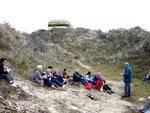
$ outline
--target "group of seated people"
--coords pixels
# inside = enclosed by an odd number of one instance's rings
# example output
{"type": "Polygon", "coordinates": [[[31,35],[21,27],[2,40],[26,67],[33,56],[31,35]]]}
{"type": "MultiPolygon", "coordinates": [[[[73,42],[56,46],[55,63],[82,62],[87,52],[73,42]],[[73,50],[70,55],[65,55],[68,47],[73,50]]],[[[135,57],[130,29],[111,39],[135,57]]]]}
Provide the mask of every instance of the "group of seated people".
{"type": "Polygon", "coordinates": [[[53,88],[56,89],[58,86],[64,88],[70,80],[71,81],[75,83],[77,83],[81,82],[85,87],[90,84],[90,87],[97,90],[101,91],[105,91],[109,94],[110,94],[114,93],[110,87],[106,82],[106,81],[103,76],[100,75],[100,73],[95,74],[94,77],[92,76],[90,71],[86,72],[88,73],[84,75],[86,76],[82,76],[79,72],[79,68],[78,70],[77,68],[73,74],[73,75],[72,79],[68,73],[66,67],[63,71],[62,74],[59,74],[57,70],[53,72],[53,68],[52,66],[48,66],[47,70],[45,71],[47,72],[42,72],[42,65],[38,65],[36,68],[36,70],[34,74],[34,81],[42,86],[47,85],[48,85],[53,88]]]}
{"type": "Polygon", "coordinates": [[[67,73],[67,69],[64,69],[63,74],[59,74],[57,70],[53,72],[52,73],[53,67],[51,66],[49,66],[46,71],[47,72],[42,72],[42,65],[38,65],[36,68],[36,70],[34,74],[34,81],[42,86],[47,85],[48,85],[53,88],[55,88],[53,89],[57,88],[57,86],[65,88],[64,87],[66,86],[67,80],[69,77],[69,75],[67,73]]]}
{"type": "Polygon", "coordinates": [[[108,84],[107,84],[105,79],[103,75],[102,77],[100,73],[96,73],[93,78],[90,71],[87,71],[89,72],[85,75],[85,79],[86,83],[91,83],[93,88],[98,90],[101,91],[105,91],[109,94],[110,94],[114,93],[108,84]]]}
{"type": "Polygon", "coordinates": [[[143,82],[150,82],[150,70],[143,79],[143,82]]]}

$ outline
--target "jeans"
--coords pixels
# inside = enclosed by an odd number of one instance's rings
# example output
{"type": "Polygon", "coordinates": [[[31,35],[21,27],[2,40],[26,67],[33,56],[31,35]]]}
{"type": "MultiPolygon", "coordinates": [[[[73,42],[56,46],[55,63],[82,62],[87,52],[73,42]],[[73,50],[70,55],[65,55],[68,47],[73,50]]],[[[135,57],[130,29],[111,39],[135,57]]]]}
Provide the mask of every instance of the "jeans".
{"type": "Polygon", "coordinates": [[[125,96],[130,96],[131,95],[130,86],[130,82],[129,84],[125,83],[124,90],[125,92],[125,96]]]}
{"type": "Polygon", "coordinates": [[[6,79],[8,82],[13,81],[14,78],[9,74],[2,74],[1,77],[2,78],[6,79]]]}
{"type": "Polygon", "coordinates": [[[84,85],[86,85],[86,81],[84,79],[80,79],[80,82],[84,85]]]}
{"type": "Polygon", "coordinates": [[[47,84],[51,86],[54,84],[49,78],[44,78],[44,84],[47,84]]]}
{"type": "Polygon", "coordinates": [[[61,82],[57,79],[52,79],[51,81],[55,83],[59,86],[62,87],[63,86],[63,82],[61,82]]]}

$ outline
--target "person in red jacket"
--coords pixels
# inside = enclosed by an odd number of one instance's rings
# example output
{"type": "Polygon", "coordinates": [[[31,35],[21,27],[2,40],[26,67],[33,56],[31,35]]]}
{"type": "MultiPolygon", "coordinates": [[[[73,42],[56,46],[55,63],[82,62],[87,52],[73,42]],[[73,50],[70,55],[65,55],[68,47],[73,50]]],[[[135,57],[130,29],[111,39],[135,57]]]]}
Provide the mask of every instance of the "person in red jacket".
{"type": "Polygon", "coordinates": [[[100,91],[102,89],[103,85],[102,78],[101,80],[100,73],[96,73],[98,74],[95,74],[93,81],[95,81],[96,85],[95,84],[94,89],[100,91]]]}
{"type": "Polygon", "coordinates": [[[7,59],[5,58],[1,58],[0,61],[0,78],[3,79],[3,78],[7,80],[11,85],[12,86],[17,87],[17,85],[18,84],[14,83],[14,79],[10,74],[12,71],[7,68],[7,69],[5,72],[4,66],[6,65],[7,61],[7,59]]]}

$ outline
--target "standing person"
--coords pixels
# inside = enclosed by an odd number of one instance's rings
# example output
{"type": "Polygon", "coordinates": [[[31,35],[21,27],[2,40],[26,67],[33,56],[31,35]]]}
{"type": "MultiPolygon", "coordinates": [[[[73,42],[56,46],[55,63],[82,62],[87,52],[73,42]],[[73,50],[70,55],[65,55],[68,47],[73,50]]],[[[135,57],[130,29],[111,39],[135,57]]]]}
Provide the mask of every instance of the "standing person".
{"type": "Polygon", "coordinates": [[[131,67],[130,67],[128,62],[125,62],[125,69],[124,73],[120,73],[124,76],[124,81],[125,85],[124,88],[124,92],[125,94],[121,97],[125,98],[126,97],[130,97],[131,95],[131,90],[130,85],[132,82],[132,71],[131,67]]]}
{"type": "Polygon", "coordinates": [[[2,78],[3,80],[3,78],[7,80],[11,85],[12,86],[17,87],[17,85],[14,81],[14,78],[9,74],[13,71],[7,69],[7,71],[4,70],[4,66],[6,65],[7,61],[7,59],[5,58],[1,58],[0,61],[0,78],[2,78]]]}
{"type": "Polygon", "coordinates": [[[76,70],[73,75],[73,81],[75,82],[79,82],[79,81],[84,85],[86,85],[86,81],[85,81],[83,76],[80,74],[79,73],[79,69],[76,69],[76,70]]]}

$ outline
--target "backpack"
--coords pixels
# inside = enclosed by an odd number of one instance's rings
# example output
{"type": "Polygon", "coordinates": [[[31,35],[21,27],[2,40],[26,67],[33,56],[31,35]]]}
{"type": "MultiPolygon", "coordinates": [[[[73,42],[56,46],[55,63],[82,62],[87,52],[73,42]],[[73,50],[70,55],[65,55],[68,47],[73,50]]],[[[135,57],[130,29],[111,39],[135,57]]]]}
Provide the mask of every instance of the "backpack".
{"type": "Polygon", "coordinates": [[[87,96],[91,99],[95,101],[99,100],[97,98],[97,97],[91,94],[87,94],[86,96],[87,96]]]}
{"type": "Polygon", "coordinates": [[[87,90],[91,90],[92,88],[92,83],[88,82],[87,82],[85,87],[86,87],[87,90]]]}

